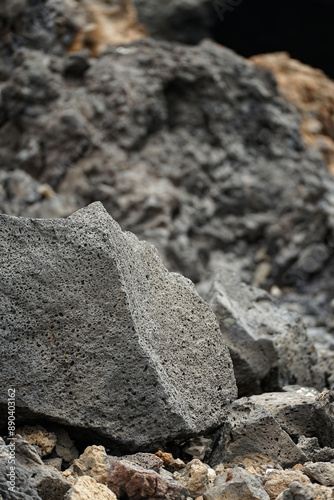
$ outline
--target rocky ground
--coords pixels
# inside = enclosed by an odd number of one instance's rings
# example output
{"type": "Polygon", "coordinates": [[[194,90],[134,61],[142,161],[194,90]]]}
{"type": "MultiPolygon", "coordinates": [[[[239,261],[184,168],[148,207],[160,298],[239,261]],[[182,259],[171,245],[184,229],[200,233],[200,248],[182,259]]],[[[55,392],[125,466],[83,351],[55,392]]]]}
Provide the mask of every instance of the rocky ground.
{"type": "Polygon", "coordinates": [[[333,111],[333,81],[281,53],[247,60],[209,40],[193,46],[147,38],[131,2],[31,2],[20,0],[0,7],[2,17],[0,75],[0,213],[0,272],[1,395],[0,409],[0,498],[45,500],[97,498],[140,499],[334,499],[334,330],[333,250],[334,246],[333,111]],[[16,438],[12,440],[8,426],[8,409],[16,409],[16,438]],[[11,460],[15,452],[15,491],[10,489],[11,460]]]}

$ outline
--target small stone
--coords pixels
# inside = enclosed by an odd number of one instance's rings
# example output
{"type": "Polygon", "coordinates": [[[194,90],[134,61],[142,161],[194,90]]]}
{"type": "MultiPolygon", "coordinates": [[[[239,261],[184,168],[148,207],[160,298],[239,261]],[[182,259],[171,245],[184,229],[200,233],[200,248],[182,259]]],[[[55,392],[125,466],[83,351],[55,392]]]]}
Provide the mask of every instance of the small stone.
{"type": "Polygon", "coordinates": [[[281,493],[275,500],[333,500],[333,488],[326,487],[321,485],[301,483],[297,482],[292,482],[290,486],[281,493]]]}
{"type": "Polygon", "coordinates": [[[236,467],[232,469],[228,469],[226,475],[221,475],[216,478],[215,485],[214,487],[207,490],[203,496],[204,500],[225,500],[229,499],[234,500],[234,499],[257,500],[269,500],[269,496],[263,488],[259,480],[243,468],[236,467]]]}
{"type": "Polygon", "coordinates": [[[204,437],[200,436],[195,438],[190,439],[187,443],[183,448],[183,451],[195,459],[204,460],[207,453],[211,448],[212,440],[204,437]]]}
{"type": "Polygon", "coordinates": [[[117,500],[116,495],[106,486],[97,482],[95,479],[89,476],[81,476],[77,481],[75,485],[68,491],[63,500],[117,500]]]}
{"type": "Polygon", "coordinates": [[[24,425],[26,426],[17,429],[17,434],[21,435],[22,437],[32,445],[37,445],[42,457],[50,454],[54,448],[56,444],[56,434],[52,432],[48,432],[45,428],[39,425],[34,426],[24,425]]]}
{"type": "Polygon", "coordinates": [[[173,473],[174,472],[182,469],[187,466],[186,465],[184,461],[178,458],[176,460],[171,453],[166,453],[159,450],[156,454],[158,457],[162,459],[165,468],[169,471],[173,473]]]}
{"type": "Polygon", "coordinates": [[[83,454],[77,459],[73,463],[63,474],[64,477],[74,476],[72,477],[88,476],[94,478],[98,483],[105,484],[108,476],[110,467],[108,458],[104,446],[97,446],[93,445],[86,448],[83,454]]]}
{"type": "Polygon", "coordinates": [[[201,495],[205,492],[209,485],[208,471],[208,467],[199,460],[198,459],[194,459],[187,464],[185,468],[180,471],[173,474],[174,479],[176,480],[186,488],[187,488],[191,497],[194,498],[201,495]]]}
{"type": "Polygon", "coordinates": [[[324,486],[334,486],[334,464],[327,462],[318,462],[314,463],[309,463],[304,466],[302,470],[313,482],[317,482],[324,486]]]}
{"type": "Polygon", "coordinates": [[[295,470],[291,470],[281,471],[275,470],[267,473],[263,479],[264,483],[264,489],[268,494],[271,500],[273,500],[291,484],[292,482],[297,481],[301,483],[310,483],[309,478],[299,471],[295,470]]]}
{"type": "Polygon", "coordinates": [[[111,464],[110,473],[107,482],[108,487],[115,493],[118,498],[126,498],[129,500],[150,499],[181,500],[186,500],[188,493],[187,489],[176,481],[163,478],[153,470],[148,470],[125,460],[120,460],[111,464]]]}
{"type": "Polygon", "coordinates": [[[72,440],[66,430],[61,428],[56,431],[57,440],[56,447],[56,451],[57,455],[65,461],[71,464],[79,455],[78,451],[75,446],[72,440]]]}

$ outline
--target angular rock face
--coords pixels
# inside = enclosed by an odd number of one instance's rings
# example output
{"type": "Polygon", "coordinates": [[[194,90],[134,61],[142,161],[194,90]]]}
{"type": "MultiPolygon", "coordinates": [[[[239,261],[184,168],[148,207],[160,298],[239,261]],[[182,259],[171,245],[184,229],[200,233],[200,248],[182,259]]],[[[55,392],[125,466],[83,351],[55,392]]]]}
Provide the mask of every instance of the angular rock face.
{"type": "Polygon", "coordinates": [[[229,253],[232,260],[238,262],[244,280],[269,288],[275,283],[285,291],[300,288],[296,300],[307,315],[314,318],[316,325],[332,324],[333,314],[330,304],[333,297],[333,227],[334,182],[319,154],[307,148],[301,139],[297,111],[279,97],[273,76],[265,69],[257,67],[218,45],[208,42],[192,47],[146,39],[127,46],[111,47],[96,60],[76,54],[66,58],[33,50],[27,45],[15,51],[15,57],[0,61],[0,72],[3,84],[0,100],[0,163],[6,171],[0,180],[0,203],[6,213],[31,217],[67,215],[93,201],[102,200],[108,212],[125,228],[156,245],[169,269],[178,271],[195,281],[201,280],[217,252],[221,257],[229,253]],[[16,203],[16,191],[11,190],[13,170],[24,170],[40,182],[49,183],[55,192],[52,208],[41,195],[16,203]],[[264,265],[266,270],[259,279],[259,271],[264,265]],[[55,209],[63,204],[64,210],[55,209]]]}
{"type": "MultiPolygon", "coordinates": [[[[16,388],[17,417],[44,418],[82,429],[95,431],[117,446],[132,450],[149,448],[156,444],[206,431],[219,425],[225,414],[225,408],[237,395],[231,360],[214,315],[195,291],[190,281],[178,275],[170,274],[162,264],[155,249],[129,233],[123,233],[118,225],[106,212],[101,204],[96,203],[66,219],[29,219],[1,216],[0,227],[1,290],[0,295],[1,323],[1,386],[16,388]]],[[[8,404],[2,392],[1,408],[8,404]]]]}
{"type": "Polygon", "coordinates": [[[221,330],[230,350],[240,396],[250,395],[280,388],[289,383],[295,383],[320,389],[324,388],[324,377],[320,372],[317,366],[317,356],[313,346],[300,319],[282,307],[278,307],[271,296],[263,290],[257,289],[240,282],[236,274],[227,269],[223,269],[214,277],[210,290],[205,296],[219,320],[221,330]]]}
{"type": "Polygon", "coordinates": [[[250,398],[241,398],[233,403],[229,414],[224,425],[219,434],[219,439],[213,452],[210,458],[210,464],[214,466],[223,463],[238,464],[241,459],[248,457],[251,459],[261,454],[269,460],[273,460],[283,467],[291,467],[296,464],[307,462],[307,457],[300,451],[286,432],[282,430],[279,424],[265,407],[254,403],[250,398]]]}

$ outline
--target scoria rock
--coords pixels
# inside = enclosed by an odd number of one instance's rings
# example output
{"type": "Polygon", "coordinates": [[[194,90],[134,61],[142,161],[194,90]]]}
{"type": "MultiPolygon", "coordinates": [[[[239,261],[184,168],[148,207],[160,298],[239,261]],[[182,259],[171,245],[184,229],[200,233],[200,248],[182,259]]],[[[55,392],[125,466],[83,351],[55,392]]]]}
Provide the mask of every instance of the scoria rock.
{"type": "Polygon", "coordinates": [[[222,333],[229,347],[233,363],[240,396],[249,395],[278,389],[287,384],[295,382],[299,384],[322,389],[325,383],[324,376],[317,365],[317,356],[314,347],[307,334],[301,319],[276,304],[271,296],[264,291],[241,283],[239,277],[229,269],[225,268],[220,270],[214,277],[209,292],[204,296],[218,317],[222,333]]]}
{"type": "MultiPolygon", "coordinates": [[[[16,415],[18,420],[42,418],[85,430],[86,435],[96,432],[115,447],[128,450],[147,449],[170,440],[206,432],[219,426],[229,405],[236,397],[236,387],[231,360],[214,314],[196,292],[191,282],[179,275],[169,273],[163,265],[154,247],[137,239],[133,234],[122,232],[118,224],[109,216],[100,203],[95,203],[66,219],[29,219],[0,216],[0,278],[3,285],[0,292],[1,320],[0,324],[2,369],[0,374],[2,387],[16,387],[16,415]]],[[[7,394],[1,393],[1,409],[7,408],[7,394]]]]}
{"type": "Polygon", "coordinates": [[[161,499],[168,500],[186,500],[187,496],[187,489],[177,482],[172,479],[164,478],[154,471],[139,466],[125,460],[121,460],[112,464],[107,483],[109,488],[114,492],[118,498],[126,497],[130,500],[157,500],[161,499]]]}
{"type": "Polygon", "coordinates": [[[216,466],[221,463],[228,463],[236,465],[242,458],[256,456],[260,454],[267,457],[267,461],[273,460],[283,467],[289,467],[299,463],[305,463],[307,458],[298,448],[286,432],[282,430],[279,424],[265,407],[255,403],[249,398],[241,398],[233,403],[229,414],[224,424],[219,433],[219,438],[213,451],[210,458],[210,465],[216,466]]]}

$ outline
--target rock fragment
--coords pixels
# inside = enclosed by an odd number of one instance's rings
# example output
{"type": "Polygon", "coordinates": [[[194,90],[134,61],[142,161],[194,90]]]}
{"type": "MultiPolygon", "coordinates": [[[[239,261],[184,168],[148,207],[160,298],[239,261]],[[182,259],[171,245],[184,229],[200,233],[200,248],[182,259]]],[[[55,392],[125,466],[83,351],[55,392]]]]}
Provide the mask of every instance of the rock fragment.
{"type": "Polygon", "coordinates": [[[314,482],[316,482],[324,486],[334,486],[334,464],[326,462],[317,462],[315,463],[308,463],[303,466],[302,472],[308,476],[314,482]]]}
{"type": "Polygon", "coordinates": [[[260,480],[255,477],[247,471],[239,467],[235,467],[226,471],[226,474],[218,476],[215,482],[215,486],[206,491],[203,496],[203,500],[243,499],[252,500],[269,500],[269,496],[263,488],[260,480]]]}
{"type": "Polygon", "coordinates": [[[80,476],[74,486],[65,494],[64,500],[92,500],[90,499],[99,500],[117,500],[116,495],[108,488],[104,485],[99,483],[90,476],[80,476]]]}
{"type": "MultiPolygon", "coordinates": [[[[210,431],[219,426],[231,401],[236,398],[236,387],[231,360],[214,315],[207,304],[199,297],[190,281],[178,275],[170,274],[162,264],[154,247],[137,239],[133,234],[122,232],[118,224],[109,216],[100,203],[95,203],[65,219],[29,219],[0,216],[0,279],[3,284],[0,294],[0,310],[6,312],[0,318],[2,368],[0,380],[4,387],[16,386],[17,390],[16,417],[34,419],[38,415],[49,421],[60,422],[92,435],[96,432],[117,449],[149,451],[173,439],[184,439],[210,431]]],[[[0,409],[6,408],[7,400],[3,394],[0,409]]]]}
{"type": "Polygon", "coordinates": [[[19,434],[27,441],[32,445],[37,445],[42,457],[50,454],[56,445],[57,438],[55,432],[49,432],[40,425],[32,426],[25,425],[24,427],[17,429],[17,434],[19,434]]]}
{"type": "Polygon", "coordinates": [[[93,445],[86,448],[83,454],[77,459],[73,463],[63,474],[65,478],[72,476],[76,478],[83,476],[87,476],[91,477],[101,484],[106,484],[107,479],[110,467],[108,457],[103,446],[97,446],[93,445]]]}
{"type": "Polygon", "coordinates": [[[264,488],[268,494],[271,500],[275,500],[281,492],[282,493],[285,489],[287,489],[292,482],[297,481],[300,483],[306,483],[310,484],[311,482],[307,476],[300,471],[290,470],[269,470],[263,478],[264,488]]]}
{"type": "Polygon", "coordinates": [[[193,459],[180,471],[174,473],[173,478],[185,487],[189,491],[189,495],[193,498],[195,498],[201,495],[206,491],[209,486],[208,467],[198,459],[193,459]]]}
{"type": "Polygon", "coordinates": [[[125,460],[121,460],[111,464],[111,468],[107,483],[108,487],[115,493],[118,498],[122,498],[125,494],[129,500],[151,499],[152,500],[164,499],[169,500],[186,500],[188,493],[186,489],[179,483],[171,479],[163,478],[153,470],[149,470],[132,463],[125,460]]]}
{"type": "Polygon", "coordinates": [[[290,383],[294,383],[322,389],[324,385],[324,377],[319,371],[317,365],[317,356],[313,346],[300,319],[277,305],[269,294],[262,290],[251,287],[240,281],[236,274],[227,269],[221,269],[214,278],[206,299],[218,317],[222,333],[229,347],[233,363],[240,396],[253,394],[275,390],[290,383]]]}
{"type": "Polygon", "coordinates": [[[231,410],[221,431],[219,441],[210,458],[210,465],[214,466],[220,463],[227,463],[237,465],[241,458],[256,456],[259,454],[266,456],[268,461],[273,460],[283,467],[289,467],[299,463],[307,462],[307,458],[297,447],[286,432],[282,430],[279,424],[265,407],[254,403],[251,398],[242,398],[231,404],[231,410]]]}

